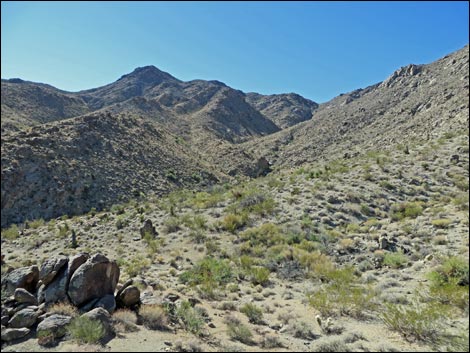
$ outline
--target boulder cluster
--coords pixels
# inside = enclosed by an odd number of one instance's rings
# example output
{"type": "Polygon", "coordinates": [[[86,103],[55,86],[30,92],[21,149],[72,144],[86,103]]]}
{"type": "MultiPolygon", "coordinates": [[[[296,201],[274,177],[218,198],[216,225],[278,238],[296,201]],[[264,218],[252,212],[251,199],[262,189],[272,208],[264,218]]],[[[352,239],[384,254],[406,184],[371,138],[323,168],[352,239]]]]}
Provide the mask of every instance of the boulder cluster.
{"type": "Polygon", "coordinates": [[[133,308],[140,304],[140,292],[138,288],[132,285],[133,281],[129,280],[117,289],[120,273],[117,263],[100,254],[90,256],[84,252],[71,257],[60,256],[51,258],[45,261],[40,267],[36,266],[24,267],[12,270],[3,277],[1,282],[2,296],[1,319],[1,340],[7,342],[27,336],[31,331],[35,331],[40,343],[45,344],[65,335],[67,326],[72,322],[72,316],[47,311],[50,306],[57,303],[66,303],[75,307],[82,315],[92,320],[99,320],[105,329],[105,337],[112,337],[111,315],[116,308],[133,308]]]}

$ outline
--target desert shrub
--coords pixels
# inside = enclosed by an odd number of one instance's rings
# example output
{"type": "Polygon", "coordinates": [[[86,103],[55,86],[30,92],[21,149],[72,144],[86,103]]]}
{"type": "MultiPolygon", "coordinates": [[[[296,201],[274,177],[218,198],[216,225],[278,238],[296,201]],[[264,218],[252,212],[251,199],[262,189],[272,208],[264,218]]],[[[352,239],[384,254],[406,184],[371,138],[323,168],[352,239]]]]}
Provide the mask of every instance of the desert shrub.
{"type": "Polygon", "coordinates": [[[124,271],[128,274],[129,277],[134,277],[142,273],[142,271],[150,265],[150,260],[145,257],[142,255],[136,255],[128,261],[123,261],[119,264],[124,267],[124,271]]]}
{"type": "Polygon", "coordinates": [[[248,220],[246,213],[240,214],[236,214],[230,213],[225,216],[221,222],[221,226],[223,229],[232,233],[235,233],[235,231],[245,226],[248,220]]]}
{"type": "Polygon", "coordinates": [[[281,229],[277,225],[270,223],[265,223],[258,227],[251,228],[247,230],[241,234],[241,239],[248,243],[247,247],[250,248],[260,245],[266,247],[270,247],[279,244],[284,243],[285,240],[281,233],[281,229]]]}
{"type": "Polygon", "coordinates": [[[290,329],[294,337],[307,340],[311,340],[315,338],[315,335],[311,326],[307,323],[303,321],[295,321],[292,325],[290,329]]]}
{"type": "Polygon", "coordinates": [[[250,303],[247,303],[241,307],[240,311],[248,317],[250,323],[257,324],[261,324],[263,321],[263,310],[259,307],[255,305],[250,303]]]}
{"type": "Polygon", "coordinates": [[[392,205],[391,212],[391,216],[392,220],[397,221],[407,218],[415,218],[422,214],[423,210],[422,202],[403,202],[405,203],[396,204],[392,205]]]}
{"type": "Polygon", "coordinates": [[[99,342],[104,336],[105,332],[103,325],[100,321],[91,319],[85,316],[80,316],[73,319],[71,323],[68,327],[68,330],[72,338],[76,340],[81,344],[91,344],[99,342]]]}
{"type": "Polygon", "coordinates": [[[248,327],[237,320],[232,320],[228,322],[226,322],[228,330],[228,334],[231,339],[238,341],[245,344],[250,345],[254,343],[253,339],[253,335],[249,328],[250,327],[248,327]]]}
{"type": "Polygon", "coordinates": [[[261,342],[261,347],[267,349],[282,347],[284,347],[278,335],[274,334],[266,334],[263,338],[261,342]]]}
{"type": "Polygon", "coordinates": [[[331,338],[318,343],[315,345],[313,351],[316,352],[351,352],[351,350],[348,346],[343,340],[336,338],[331,338]]]}
{"type": "Polygon", "coordinates": [[[135,312],[128,309],[120,309],[116,311],[115,311],[112,316],[113,320],[114,323],[123,327],[125,333],[126,332],[132,332],[137,330],[137,329],[136,325],[138,320],[137,316],[135,312]]]}
{"type": "Polygon", "coordinates": [[[253,284],[265,286],[269,281],[270,272],[268,268],[255,266],[249,270],[249,274],[250,280],[253,284]]]}
{"type": "Polygon", "coordinates": [[[275,210],[276,204],[273,198],[263,193],[260,193],[258,189],[254,187],[251,187],[245,190],[237,190],[233,192],[236,202],[229,206],[228,210],[235,213],[241,213],[254,214],[262,216],[273,214],[275,210]]]}
{"type": "Polygon", "coordinates": [[[167,219],[164,224],[164,231],[169,234],[169,233],[173,233],[176,232],[181,229],[181,223],[182,223],[180,219],[176,217],[171,217],[167,219]]]}
{"type": "Polygon", "coordinates": [[[1,230],[1,238],[4,239],[13,240],[18,238],[19,236],[19,229],[17,225],[15,223],[8,228],[4,229],[1,230]]]}
{"type": "Polygon", "coordinates": [[[455,306],[468,313],[469,303],[469,266],[467,261],[462,258],[453,256],[442,260],[442,264],[428,275],[431,283],[430,288],[431,297],[443,304],[447,304],[455,306]]]}
{"type": "Polygon", "coordinates": [[[395,252],[385,253],[384,256],[383,261],[383,265],[389,266],[392,268],[396,269],[404,267],[408,260],[407,256],[401,251],[397,251],[399,252],[395,252]]]}
{"type": "Polygon", "coordinates": [[[162,306],[158,305],[142,305],[139,309],[139,316],[142,322],[146,327],[150,329],[163,330],[167,329],[167,326],[169,322],[168,314],[167,313],[162,306]]]}
{"type": "Polygon", "coordinates": [[[67,303],[62,302],[60,303],[56,303],[50,306],[47,311],[51,314],[56,314],[65,315],[69,316],[74,317],[78,316],[78,311],[76,307],[72,305],[67,303]]]}
{"type": "Polygon", "coordinates": [[[439,343],[443,338],[445,330],[445,322],[448,312],[444,306],[438,305],[434,302],[423,304],[416,301],[410,305],[387,304],[383,313],[380,314],[380,317],[387,327],[399,333],[406,339],[410,341],[418,340],[435,344],[439,343]]]}
{"type": "Polygon", "coordinates": [[[45,223],[44,219],[40,218],[35,220],[29,221],[26,222],[26,228],[35,229],[39,228],[39,227],[44,225],[45,223]]]}
{"type": "Polygon", "coordinates": [[[196,334],[200,334],[205,322],[204,318],[202,314],[202,311],[197,308],[192,307],[188,301],[183,301],[177,310],[177,316],[183,324],[186,331],[196,334]]]}
{"type": "Polygon", "coordinates": [[[459,193],[453,198],[452,203],[460,210],[468,210],[469,208],[469,194],[466,192],[462,192],[460,193],[459,193]]]}
{"type": "Polygon", "coordinates": [[[185,272],[180,275],[180,281],[187,284],[192,285],[205,284],[213,286],[218,286],[229,283],[233,280],[234,276],[232,269],[226,260],[220,260],[210,257],[206,257],[197,264],[190,270],[185,272]]]}
{"type": "Polygon", "coordinates": [[[447,229],[452,222],[450,219],[434,219],[436,220],[432,220],[431,223],[434,227],[438,228],[447,229]]]}

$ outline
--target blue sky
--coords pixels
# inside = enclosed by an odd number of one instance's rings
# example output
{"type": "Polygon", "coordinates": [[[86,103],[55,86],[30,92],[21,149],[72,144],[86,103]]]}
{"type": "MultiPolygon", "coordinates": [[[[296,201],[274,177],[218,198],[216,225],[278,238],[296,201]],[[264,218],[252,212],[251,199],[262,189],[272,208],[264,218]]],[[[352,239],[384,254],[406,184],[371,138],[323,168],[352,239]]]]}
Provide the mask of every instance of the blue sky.
{"type": "Polygon", "coordinates": [[[469,2],[176,2],[1,2],[1,78],[19,77],[27,80],[49,83],[61,89],[72,91],[97,87],[112,82],[139,66],[154,65],[182,80],[201,79],[215,79],[246,92],[257,92],[265,94],[295,92],[318,102],[324,102],[339,94],[382,81],[396,69],[410,63],[429,63],[468,44],[469,2]]]}

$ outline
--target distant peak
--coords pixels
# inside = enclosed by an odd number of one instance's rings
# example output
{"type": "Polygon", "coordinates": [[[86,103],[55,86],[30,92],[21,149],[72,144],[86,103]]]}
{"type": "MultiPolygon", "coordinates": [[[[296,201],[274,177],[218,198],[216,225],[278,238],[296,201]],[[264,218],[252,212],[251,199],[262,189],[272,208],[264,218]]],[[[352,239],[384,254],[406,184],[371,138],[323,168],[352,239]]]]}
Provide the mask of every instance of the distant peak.
{"type": "Polygon", "coordinates": [[[140,81],[149,82],[153,82],[157,83],[165,81],[178,81],[177,79],[168,73],[163,71],[152,65],[147,65],[149,66],[138,67],[128,74],[122,76],[119,80],[125,79],[127,78],[136,79],[140,81]]]}

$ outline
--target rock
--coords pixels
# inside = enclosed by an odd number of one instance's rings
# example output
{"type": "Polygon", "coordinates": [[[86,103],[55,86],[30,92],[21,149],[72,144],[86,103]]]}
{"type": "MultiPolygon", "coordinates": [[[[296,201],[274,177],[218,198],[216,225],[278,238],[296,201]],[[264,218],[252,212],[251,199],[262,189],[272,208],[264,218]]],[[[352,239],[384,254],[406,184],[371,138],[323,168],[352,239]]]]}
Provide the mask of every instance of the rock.
{"type": "Polygon", "coordinates": [[[2,316],[1,319],[1,325],[7,326],[5,325],[7,325],[10,318],[8,317],[10,316],[4,315],[6,316],[2,316]]]}
{"type": "Polygon", "coordinates": [[[139,229],[141,230],[140,231],[141,239],[144,239],[145,235],[148,234],[153,238],[159,235],[152,223],[150,219],[145,220],[143,227],[139,229]]]}
{"type": "Polygon", "coordinates": [[[456,164],[459,162],[459,155],[452,155],[450,161],[451,163],[456,164]]]}
{"type": "Polygon", "coordinates": [[[39,275],[39,280],[41,280],[43,284],[47,286],[54,278],[61,269],[67,264],[68,260],[66,257],[62,256],[61,257],[49,258],[42,264],[39,275]]]}
{"type": "Polygon", "coordinates": [[[272,171],[270,164],[266,158],[264,157],[260,157],[262,158],[259,158],[256,164],[255,171],[255,175],[256,177],[268,175],[267,174],[272,171]]]}
{"type": "Polygon", "coordinates": [[[19,311],[13,315],[13,316],[8,323],[8,326],[12,328],[17,328],[30,327],[35,324],[39,315],[38,314],[36,310],[30,308],[26,308],[24,309],[19,311]]]}
{"type": "Polygon", "coordinates": [[[116,301],[114,295],[110,294],[101,298],[94,304],[94,308],[103,308],[109,312],[111,314],[113,313],[116,308],[116,301]]]}
{"type": "Polygon", "coordinates": [[[133,284],[133,279],[128,279],[124,284],[116,286],[119,288],[119,289],[116,294],[116,298],[118,298],[124,289],[133,284]]]}
{"type": "Polygon", "coordinates": [[[394,252],[397,250],[397,245],[395,241],[391,240],[388,239],[386,234],[382,235],[381,235],[378,240],[379,244],[379,249],[385,250],[389,251],[394,252]]]}
{"type": "Polygon", "coordinates": [[[38,304],[36,297],[23,288],[17,288],[15,291],[14,296],[15,300],[19,303],[24,303],[36,305],[38,304]]]}
{"type": "Polygon", "coordinates": [[[128,286],[122,291],[116,299],[118,306],[123,307],[131,307],[139,303],[140,299],[140,291],[137,287],[133,286],[128,286]]]}
{"type": "Polygon", "coordinates": [[[37,337],[45,337],[42,339],[38,340],[38,343],[42,345],[47,345],[52,341],[65,335],[67,331],[66,330],[67,325],[72,321],[72,317],[65,315],[54,314],[46,318],[38,324],[37,329],[37,337]]]}
{"type": "Polygon", "coordinates": [[[1,285],[5,292],[6,293],[2,293],[2,298],[5,294],[5,296],[12,295],[17,288],[23,288],[30,292],[34,292],[39,279],[39,270],[37,266],[32,266],[30,267],[24,267],[16,269],[7,274],[2,280],[1,285]]]}
{"type": "Polygon", "coordinates": [[[3,329],[2,327],[1,334],[1,340],[9,342],[23,337],[29,334],[30,333],[30,329],[26,328],[7,328],[3,329]]]}
{"type": "Polygon", "coordinates": [[[60,271],[55,277],[53,281],[46,287],[41,286],[38,291],[38,299],[40,303],[44,302],[48,304],[59,302],[69,302],[68,298],[67,293],[69,282],[76,269],[86,262],[90,255],[83,253],[80,254],[76,255],[69,260],[67,266],[63,266],[60,271]]]}
{"type": "Polygon", "coordinates": [[[114,294],[115,289],[119,279],[120,270],[115,261],[110,261],[103,255],[98,254],[89,259],[76,270],[72,276],[69,283],[68,294],[73,304],[78,306],[94,298],[101,298],[108,294],[114,294]]]}
{"type": "Polygon", "coordinates": [[[114,331],[110,314],[105,309],[101,308],[96,308],[82,315],[81,317],[86,317],[92,320],[101,322],[105,331],[102,340],[105,341],[113,337],[115,332],[114,331]]]}

